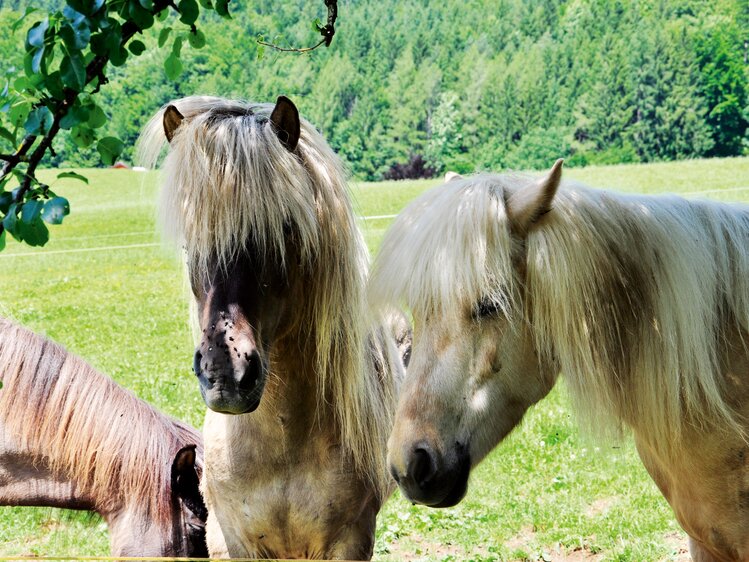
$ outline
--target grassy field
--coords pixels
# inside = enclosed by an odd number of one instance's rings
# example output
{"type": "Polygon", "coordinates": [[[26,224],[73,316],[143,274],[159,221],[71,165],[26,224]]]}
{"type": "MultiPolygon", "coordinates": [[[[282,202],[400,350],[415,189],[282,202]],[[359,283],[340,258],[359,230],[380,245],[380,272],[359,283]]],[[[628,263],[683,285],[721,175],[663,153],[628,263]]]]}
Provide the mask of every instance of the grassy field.
{"type": "MultiPolygon", "coordinates": [[[[52,240],[44,249],[32,249],[11,241],[0,255],[0,312],[60,342],[162,410],[200,428],[204,407],[190,371],[192,348],[186,295],[179,262],[172,251],[160,244],[155,223],[156,175],[116,170],[90,170],[90,186],[69,180],[56,182],[55,191],[71,199],[72,213],[63,226],[52,228],[52,240]]],[[[396,493],[384,508],[378,521],[377,560],[683,560],[686,541],[666,504],[640,464],[631,442],[594,443],[579,435],[562,385],[530,413],[523,424],[474,471],[468,496],[459,506],[441,511],[412,506],[396,493]]],[[[725,200],[749,200],[749,158],[632,166],[598,167],[568,170],[565,175],[592,185],[634,192],[653,193],[666,191],[725,200]]],[[[41,555],[53,556],[108,554],[106,527],[97,517],[44,508],[0,508],[0,556],[41,555]]],[[[353,192],[358,212],[365,217],[393,214],[436,180],[392,183],[354,184],[353,192]]],[[[370,249],[374,251],[391,219],[361,220],[370,249]]],[[[57,172],[45,175],[50,182],[57,172]]]]}

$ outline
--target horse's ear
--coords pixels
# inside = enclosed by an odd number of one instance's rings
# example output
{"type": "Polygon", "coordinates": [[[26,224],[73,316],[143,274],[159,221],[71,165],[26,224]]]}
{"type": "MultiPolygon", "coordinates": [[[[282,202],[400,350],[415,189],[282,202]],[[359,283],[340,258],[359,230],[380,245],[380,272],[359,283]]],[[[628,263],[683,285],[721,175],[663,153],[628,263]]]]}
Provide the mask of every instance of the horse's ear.
{"type": "Polygon", "coordinates": [[[548,174],[539,181],[534,183],[511,194],[507,201],[507,213],[513,232],[522,236],[526,234],[537,220],[544,214],[551,210],[551,204],[561,180],[563,159],[558,159],[548,174]]]}
{"type": "Polygon", "coordinates": [[[175,133],[182,122],[184,117],[174,105],[169,105],[164,112],[163,119],[163,127],[167,140],[171,143],[175,133]]]}
{"type": "Polygon", "coordinates": [[[291,152],[296,148],[300,137],[300,120],[298,110],[291,100],[284,96],[279,96],[270,117],[271,122],[280,142],[291,152]]]}
{"type": "Polygon", "coordinates": [[[171,476],[172,493],[181,499],[190,510],[204,522],[207,517],[207,512],[199,488],[200,481],[196,461],[196,445],[187,445],[179,450],[172,461],[171,476]]]}
{"type": "Polygon", "coordinates": [[[444,181],[446,183],[453,181],[462,180],[463,176],[455,172],[449,171],[445,174],[444,181]]]}

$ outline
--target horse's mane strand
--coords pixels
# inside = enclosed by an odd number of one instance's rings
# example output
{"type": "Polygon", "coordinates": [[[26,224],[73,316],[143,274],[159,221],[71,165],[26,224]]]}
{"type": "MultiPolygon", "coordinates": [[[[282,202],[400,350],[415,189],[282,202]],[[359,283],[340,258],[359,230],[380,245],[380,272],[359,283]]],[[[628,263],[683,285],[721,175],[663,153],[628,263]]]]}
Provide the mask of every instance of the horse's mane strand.
{"type": "Polygon", "coordinates": [[[75,481],[81,491],[91,496],[99,512],[108,512],[134,502],[147,508],[150,519],[161,520],[171,515],[171,463],[179,449],[188,445],[196,445],[197,458],[203,459],[202,438],[197,431],[160,413],[59,345],[0,317],[0,379],[3,385],[0,395],[0,422],[10,442],[34,454],[55,473],[75,481]]]}
{"type": "Polygon", "coordinates": [[[667,451],[678,445],[686,427],[725,425],[739,432],[743,422],[731,406],[720,371],[719,354],[730,332],[749,330],[749,208],[706,201],[690,201],[674,196],[623,195],[563,182],[551,208],[523,243],[512,235],[505,203],[510,194],[534,180],[520,175],[485,175],[445,184],[419,197],[399,216],[385,238],[370,281],[372,302],[382,304],[406,304],[418,318],[436,314],[448,319],[467,314],[478,299],[489,298],[498,302],[508,318],[532,323],[538,351],[559,362],[577,411],[592,430],[613,426],[603,420],[636,424],[667,451]],[[524,255],[525,275],[519,275],[513,256],[524,255]],[[524,307],[517,306],[521,288],[527,294],[524,307]]]}
{"type": "MultiPolygon", "coordinates": [[[[269,260],[285,265],[289,243],[294,245],[295,256],[305,275],[305,301],[297,304],[300,325],[311,334],[301,352],[313,357],[318,386],[318,415],[333,409],[344,447],[349,448],[356,467],[373,479],[383,495],[391,483],[385,469],[385,448],[392,412],[392,380],[380,377],[364,365],[364,335],[369,326],[363,313],[366,309],[364,293],[368,256],[349,201],[345,176],[341,162],[314,127],[302,118],[301,137],[293,154],[280,143],[269,120],[274,105],[195,96],[172,102],[185,117],[173,139],[163,165],[161,217],[165,232],[186,248],[189,275],[198,279],[208,277],[213,268],[226,266],[236,255],[251,246],[269,260]]],[[[162,109],[147,125],[139,142],[139,159],[153,168],[165,143],[162,109]]]]}

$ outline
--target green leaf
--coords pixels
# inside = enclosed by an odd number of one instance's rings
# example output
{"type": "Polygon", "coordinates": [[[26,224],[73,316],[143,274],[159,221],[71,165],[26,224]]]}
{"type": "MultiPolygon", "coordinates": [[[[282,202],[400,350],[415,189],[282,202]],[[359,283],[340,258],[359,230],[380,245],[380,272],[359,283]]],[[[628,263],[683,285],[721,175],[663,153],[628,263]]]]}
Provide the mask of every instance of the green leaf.
{"type": "Polygon", "coordinates": [[[137,2],[131,2],[129,4],[129,10],[128,10],[130,17],[137,26],[142,30],[146,30],[153,26],[154,22],[154,16],[150,11],[145,9],[137,2]]]}
{"type": "Polygon", "coordinates": [[[45,202],[41,217],[44,221],[50,224],[61,224],[65,216],[69,215],[70,211],[70,208],[68,200],[62,197],[56,197],[45,202]]]}
{"type": "Polygon", "coordinates": [[[181,0],[178,5],[178,10],[181,15],[179,20],[186,25],[192,25],[196,22],[199,15],[199,7],[196,0],[181,0]]]}
{"type": "Polygon", "coordinates": [[[14,126],[22,126],[26,120],[31,109],[31,103],[24,101],[17,101],[10,107],[9,112],[9,118],[11,122],[14,126]]]}
{"type": "Polygon", "coordinates": [[[110,51],[110,59],[111,63],[115,66],[122,66],[126,61],[128,57],[128,51],[124,48],[119,46],[114,50],[110,51]]]}
{"type": "MultiPolygon", "coordinates": [[[[6,234],[4,230],[3,231],[0,235],[0,251],[3,251],[6,246],[6,234]]],[[[0,390],[2,387],[2,381],[0,381],[0,390]]]]}
{"type": "Polygon", "coordinates": [[[27,33],[26,42],[26,50],[28,51],[34,48],[40,48],[44,47],[44,42],[45,34],[49,27],[49,21],[48,17],[43,20],[34,24],[27,33]]]}
{"type": "Polygon", "coordinates": [[[88,121],[89,117],[89,110],[76,102],[76,106],[75,104],[60,121],[61,128],[66,129],[70,129],[75,126],[88,121]]]}
{"type": "Polygon", "coordinates": [[[76,25],[72,25],[68,23],[63,24],[60,28],[59,33],[68,51],[78,51],[85,48],[89,43],[91,36],[90,31],[84,21],[76,25]]]}
{"type": "Polygon", "coordinates": [[[213,9],[213,5],[211,0],[198,0],[201,7],[208,9],[213,9]]]}
{"type": "Polygon", "coordinates": [[[13,194],[10,192],[2,192],[0,195],[0,213],[8,214],[9,209],[13,202],[13,194]]]}
{"type": "Polygon", "coordinates": [[[139,0],[140,5],[145,9],[150,11],[154,9],[154,4],[152,0],[139,0]]]}
{"type": "Polygon", "coordinates": [[[35,221],[40,215],[44,204],[38,200],[30,200],[22,204],[21,210],[21,219],[23,223],[29,224],[35,221]]]}
{"type": "Polygon", "coordinates": [[[165,72],[167,76],[170,80],[176,80],[181,74],[183,70],[183,67],[180,59],[173,54],[170,54],[166,59],[164,63],[165,72]]]}
{"type": "Polygon", "coordinates": [[[78,92],[82,91],[85,85],[86,77],[85,63],[82,57],[78,54],[64,56],[60,65],[61,78],[64,85],[78,92]]]}
{"type": "Polygon", "coordinates": [[[141,55],[146,49],[146,45],[142,41],[138,40],[133,40],[128,47],[131,53],[137,56],[141,55]]]}
{"type": "Polygon", "coordinates": [[[183,37],[181,36],[177,36],[174,40],[172,47],[172,55],[173,55],[178,58],[181,56],[181,51],[183,44],[183,37]]]}
{"type": "Polygon", "coordinates": [[[65,0],[70,7],[79,12],[86,15],[92,15],[97,12],[103,5],[105,0],[65,0]]]}
{"type": "Polygon", "coordinates": [[[80,125],[72,129],[70,137],[73,142],[79,147],[86,147],[92,144],[95,139],[95,134],[92,129],[91,129],[86,126],[80,125]]]}
{"type": "Polygon", "coordinates": [[[47,133],[53,124],[54,118],[49,109],[45,106],[40,106],[29,113],[28,117],[23,126],[29,135],[42,135],[47,133]]]}
{"type": "Polygon", "coordinates": [[[195,32],[191,31],[187,34],[188,41],[193,48],[197,49],[201,49],[206,43],[205,35],[199,30],[195,30],[195,32]]]}
{"type": "Polygon", "coordinates": [[[94,129],[99,128],[103,126],[107,123],[107,117],[102,108],[97,105],[93,104],[88,107],[89,114],[87,123],[89,127],[94,129]]]}
{"type": "Polygon", "coordinates": [[[46,76],[44,82],[44,86],[54,98],[60,100],[64,98],[64,94],[62,81],[60,71],[55,71],[46,76]]]}
{"type": "Polygon", "coordinates": [[[82,175],[75,172],[69,171],[71,172],[63,172],[57,175],[57,179],[69,178],[76,179],[85,183],[89,184],[88,178],[82,175]]]}
{"type": "Polygon", "coordinates": [[[231,18],[230,14],[228,10],[228,5],[230,0],[216,0],[215,9],[218,14],[223,17],[227,19],[231,18]]]}
{"type": "Polygon", "coordinates": [[[97,149],[101,156],[103,162],[108,165],[113,165],[124,149],[124,144],[119,138],[109,136],[111,137],[105,137],[99,140],[97,144],[97,149]]]}
{"type": "Polygon", "coordinates": [[[311,28],[312,26],[312,30],[316,32],[320,32],[322,26],[320,18],[316,18],[312,23],[311,28]]]}
{"type": "Polygon", "coordinates": [[[32,52],[30,56],[30,68],[33,74],[39,73],[41,69],[41,65],[45,52],[45,48],[41,47],[32,52]]]}
{"type": "Polygon", "coordinates": [[[13,145],[17,144],[17,139],[15,134],[11,133],[9,130],[4,127],[0,126],[0,137],[1,137],[7,140],[13,145]]]}
{"type": "Polygon", "coordinates": [[[158,39],[158,47],[161,48],[165,45],[172,30],[172,28],[170,27],[164,27],[160,32],[158,39]]]}
{"type": "Polygon", "coordinates": [[[17,225],[18,234],[20,235],[24,242],[31,246],[43,246],[49,241],[49,230],[40,217],[39,217],[31,223],[19,222],[17,225]]]}
{"type": "Polygon", "coordinates": [[[21,242],[22,238],[17,231],[18,219],[16,213],[16,205],[17,204],[13,203],[8,210],[5,217],[2,222],[5,230],[11,234],[17,241],[21,242]]]}
{"type": "Polygon", "coordinates": [[[256,38],[257,51],[257,55],[256,56],[257,60],[262,60],[264,56],[265,50],[265,45],[258,43],[264,41],[264,35],[260,34],[258,34],[256,38]]]}

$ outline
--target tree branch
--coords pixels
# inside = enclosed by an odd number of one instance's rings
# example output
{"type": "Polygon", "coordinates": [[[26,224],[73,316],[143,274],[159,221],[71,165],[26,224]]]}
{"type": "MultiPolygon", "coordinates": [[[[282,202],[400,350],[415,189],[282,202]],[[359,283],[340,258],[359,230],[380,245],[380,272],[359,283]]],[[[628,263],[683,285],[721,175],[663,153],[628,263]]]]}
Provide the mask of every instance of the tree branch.
{"type": "MultiPolygon", "coordinates": [[[[2,155],[0,159],[5,160],[0,176],[0,183],[22,162],[28,163],[24,178],[14,199],[16,203],[22,202],[25,194],[31,187],[34,176],[36,170],[60,129],[60,123],[81,93],[71,89],[66,89],[64,99],[58,101],[50,107],[53,115],[53,123],[31,154],[27,156],[39,137],[38,135],[26,135],[16,152],[10,155],[2,155]]],[[[84,87],[88,85],[95,79],[99,78],[99,83],[96,87],[97,91],[101,84],[104,70],[109,61],[109,55],[98,55],[86,66],[86,77],[84,87]]],[[[123,25],[120,45],[123,49],[134,35],[142,31],[135,23],[128,21],[123,25]]],[[[155,15],[170,6],[174,6],[173,0],[156,0],[152,13],[155,15]]],[[[42,106],[41,102],[36,102],[35,107],[42,106]]]]}
{"type": "Polygon", "coordinates": [[[278,51],[284,52],[307,53],[312,51],[323,45],[329,47],[335,34],[335,24],[337,17],[337,0],[323,0],[328,10],[327,23],[323,26],[317,26],[318,31],[322,35],[323,39],[313,46],[302,48],[284,48],[274,44],[258,39],[256,42],[261,45],[272,48],[278,51]]]}

